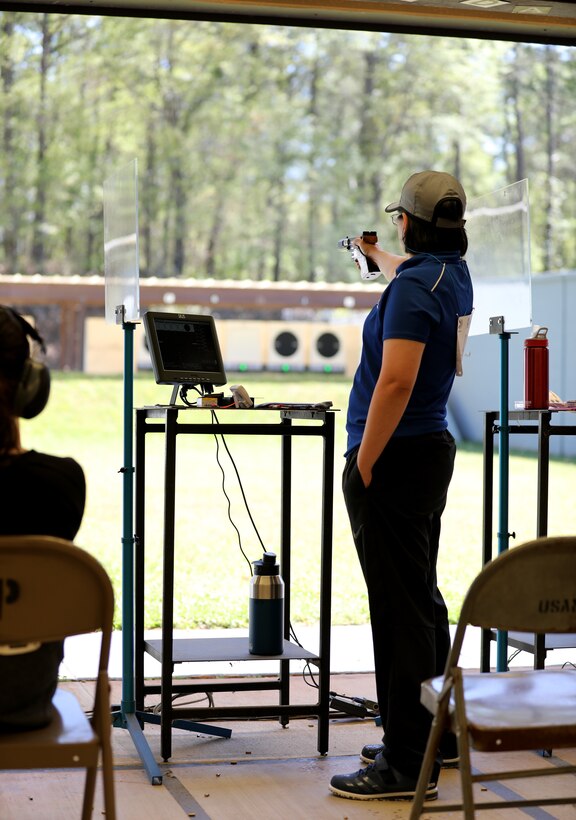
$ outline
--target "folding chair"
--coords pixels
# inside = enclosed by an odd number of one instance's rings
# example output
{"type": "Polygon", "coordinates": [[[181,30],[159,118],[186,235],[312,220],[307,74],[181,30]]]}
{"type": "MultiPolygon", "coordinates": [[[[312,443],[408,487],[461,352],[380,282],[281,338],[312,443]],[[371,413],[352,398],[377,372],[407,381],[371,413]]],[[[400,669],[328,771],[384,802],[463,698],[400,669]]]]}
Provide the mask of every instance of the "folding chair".
{"type": "Polygon", "coordinates": [[[92,718],[87,717],[74,696],[58,688],[52,702],[54,713],[51,723],[44,729],[0,734],[0,769],[86,768],[82,820],[89,820],[92,814],[98,759],[101,751],[106,820],[115,820],[115,811],[111,743],[111,718],[109,694],[108,665],[113,618],[114,598],[111,582],[102,566],[88,553],[64,540],[45,536],[1,536],[0,541],[0,646],[15,646],[61,640],[68,636],[101,630],[102,634],[92,718]]]}
{"type": "Polygon", "coordinates": [[[434,716],[410,818],[416,820],[422,813],[464,811],[465,820],[475,817],[475,810],[567,804],[576,803],[576,795],[570,797],[475,801],[472,784],[576,772],[576,765],[548,766],[485,774],[471,773],[470,747],[483,752],[508,752],[522,750],[545,750],[576,747],[576,671],[572,668],[479,673],[463,671],[458,662],[467,625],[491,629],[547,634],[576,633],[576,536],[539,538],[508,550],[486,565],[473,582],[465,598],[444,676],[423,682],[420,700],[434,716]],[[424,796],[441,735],[446,728],[454,731],[458,738],[462,803],[423,806],[424,796]]]}

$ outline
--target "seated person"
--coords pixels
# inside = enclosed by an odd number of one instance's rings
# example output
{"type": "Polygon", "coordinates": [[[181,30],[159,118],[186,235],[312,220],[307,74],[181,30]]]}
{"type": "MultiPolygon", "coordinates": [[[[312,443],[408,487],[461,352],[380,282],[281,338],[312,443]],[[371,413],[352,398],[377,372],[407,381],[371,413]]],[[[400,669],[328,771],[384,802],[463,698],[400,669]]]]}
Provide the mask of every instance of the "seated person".
{"type": "MultiPolygon", "coordinates": [[[[81,524],[85,502],[85,478],[81,466],[71,458],[64,458],[24,449],[20,436],[19,417],[32,418],[42,411],[47,402],[50,389],[50,372],[44,364],[31,358],[29,337],[44,350],[43,340],[34,328],[11,308],[0,306],[0,535],[49,535],[73,541],[81,524]]],[[[38,648],[19,654],[13,654],[9,648],[0,646],[0,731],[12,731],[38,728],[49,723],[51,715],[50,705],[57,685],[59,665],[63,657],[63,641],[45,643],[38,648]]]]}

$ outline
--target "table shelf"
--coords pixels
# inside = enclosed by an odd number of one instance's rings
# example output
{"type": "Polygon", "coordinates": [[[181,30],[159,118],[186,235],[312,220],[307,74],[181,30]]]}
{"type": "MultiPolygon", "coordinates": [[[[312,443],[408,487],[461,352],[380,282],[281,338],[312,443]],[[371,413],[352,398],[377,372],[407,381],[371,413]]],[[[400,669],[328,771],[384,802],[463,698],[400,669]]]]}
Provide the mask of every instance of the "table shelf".
{"type": "MultiPolygon", "coordinates": [[[[319,656],[288,640],[284,640],[282,655],[254,655],[249,652],[248,638],[238,637],[224,638],[182,638],[174,639],[173,644],[172,661],[176,664],[181,663],[230,661],[234,662],[238,661],[287,660],[300,660],[319,661],[319,656]]],[[[162,663],[162,655],[163,643],[161,639],[145,641],[144,647],[147,652],[158,661],[162,663]]]]}

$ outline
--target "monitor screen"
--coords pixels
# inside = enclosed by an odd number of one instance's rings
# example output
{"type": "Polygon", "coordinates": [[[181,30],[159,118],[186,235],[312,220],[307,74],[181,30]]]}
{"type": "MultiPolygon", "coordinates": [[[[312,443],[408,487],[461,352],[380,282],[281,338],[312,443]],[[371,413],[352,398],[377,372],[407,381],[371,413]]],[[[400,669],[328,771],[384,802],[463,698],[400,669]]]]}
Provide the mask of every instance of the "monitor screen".
{"type": "Polygon", "coordinates": [[[143,320],[155,378],[157,384],[184,385],[197,385],[203,388],[203,392],[208,392],[216,385],[223,385],[227,382],[214,320],[212,316],[149,311],[144,314],[143,320]]]}

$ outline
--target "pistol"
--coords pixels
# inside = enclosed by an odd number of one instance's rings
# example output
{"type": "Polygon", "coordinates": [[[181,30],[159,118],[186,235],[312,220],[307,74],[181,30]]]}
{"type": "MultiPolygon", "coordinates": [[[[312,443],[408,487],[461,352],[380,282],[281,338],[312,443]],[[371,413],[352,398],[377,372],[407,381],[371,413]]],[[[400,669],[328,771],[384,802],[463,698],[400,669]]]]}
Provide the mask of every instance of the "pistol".
{"type": "MultiPolygon", "coordinates": [[[[348,250],[359,268],[363,280],[372,280],[381,275],[381,272],[375,263],[364,254],[357,245],[354,244],[351,238],[347,236],[343,239],[339,240],[338,245],[340,249],[348,250]]],[[[363,241],[372,244],[376,244],[378,240],[377,231],[364,231],[362,234],[363,241]]]]}

